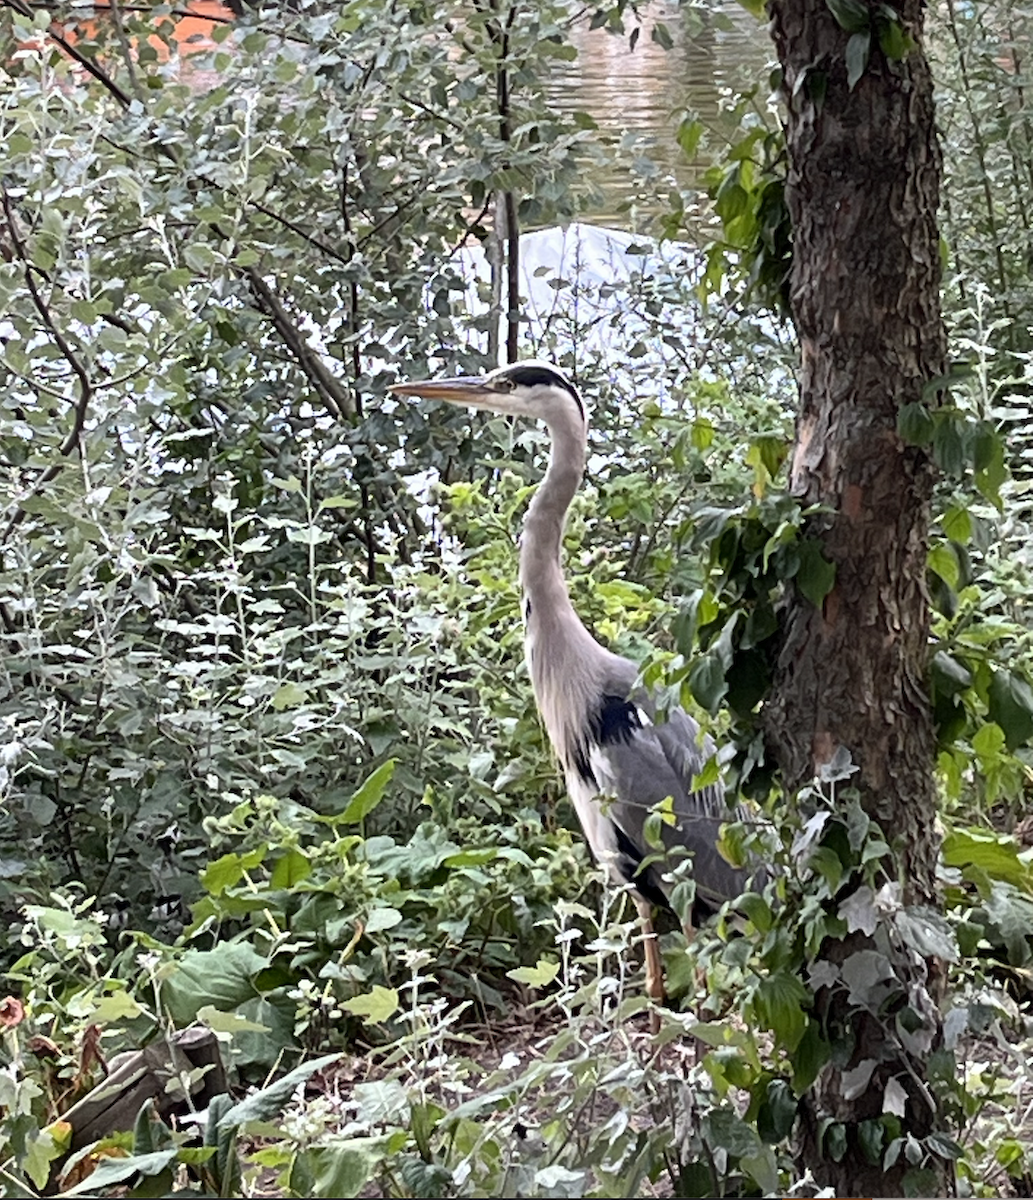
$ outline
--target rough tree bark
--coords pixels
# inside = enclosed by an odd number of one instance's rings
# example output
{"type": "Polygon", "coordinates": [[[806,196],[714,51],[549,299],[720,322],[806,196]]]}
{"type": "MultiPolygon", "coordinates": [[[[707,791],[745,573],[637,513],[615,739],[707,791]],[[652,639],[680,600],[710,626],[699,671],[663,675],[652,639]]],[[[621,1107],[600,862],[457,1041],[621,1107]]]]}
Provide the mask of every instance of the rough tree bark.
{"type": "MultiPolygon", "coordinates": [[[[784,645],[766,718],[769,738],[789,789],[805,783],[843,746],[860,769],[854,777],[864,809],[880,826],[899,856],[905,903],[934,903],[936,854],[933,728],[925,682],[930,627],[925,579],[932,469],[925,451],[903,444],[895,429],[900,406],[923,400],[923,386],[945,370],[945,334],[939,307],[940,259],[936,223],[942,162],[935,133],[931,76],[922,49],[922,0],[895,1],[901,25],[916,43],[900,61],[890,61],[880,49],[876,23],[883,5],[855,0],[852,12],[867,8],[871,31],[871,59],[851,90],[848,83],[848,39],[825,0],[770,0],[771,29],[784,75],[789,172],[786,193],[793,229],[791,304],[802,353],[800,399],[791,481],[800,502],[829,510],[808,528],[836,569],[835,585],[820,610],[798,595],[791,602],[784,645]]],[[[905,1082],[908,1095],[905,1125],[919,1137],[936,1127],[930,1098],[879,1019],[844,1018],[842,989],[817,995],[816,1008],[847,1058],[826,1069],[803,1103],[800,1163],[839,1196],[903,1195],[904,1156],[888,1171],[868,1161],[859,1136],[860,1123],[881,1118],[887,1081],[905,1082]],[[848,1101],[842,1076],[867,1058],[878,1063],[869,1086],[848,1101]],[[846,1154],[834,1163],[822,1138],[830,1121],[846,1127],[846,1154]]],[[[837,961],[873,943],[859,934],[827,950],[837,961]]],[[[930,995],[924,970],[915,966],[915,978],[900,979],[905,996],[913,986],[930,995]]],[[[941,1161],[928,1163],[941,1193],[947,1178],[941,1161]]]]}

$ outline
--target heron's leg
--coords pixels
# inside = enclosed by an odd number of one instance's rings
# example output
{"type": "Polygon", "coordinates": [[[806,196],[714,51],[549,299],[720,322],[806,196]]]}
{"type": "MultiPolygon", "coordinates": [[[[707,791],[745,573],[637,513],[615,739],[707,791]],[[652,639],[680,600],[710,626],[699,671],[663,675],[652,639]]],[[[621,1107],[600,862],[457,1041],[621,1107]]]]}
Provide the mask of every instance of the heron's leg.
{"type": "MultiPolygon", "coordinates": [[[[662,1003],[665,998],[664,970],[652,918],[652,906],[644,898],[636,897],[636,906],[638,910],[644,937],[643,941],[646,982],[646,994],[655,1002],[662,1003]]],[[[651,1032],[658,1032],[660,1022],[654,1013],[651,1019],[651,1032]]]]}

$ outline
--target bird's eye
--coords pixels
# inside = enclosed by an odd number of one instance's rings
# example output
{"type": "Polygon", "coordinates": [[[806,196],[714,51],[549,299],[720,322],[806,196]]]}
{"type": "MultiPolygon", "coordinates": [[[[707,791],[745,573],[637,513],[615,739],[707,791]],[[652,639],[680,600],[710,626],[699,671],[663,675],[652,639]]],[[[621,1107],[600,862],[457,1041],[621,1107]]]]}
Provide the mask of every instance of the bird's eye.
{"type": "Polygon", "coordinates": [[[495,390],[502,392],[511,392],[515,385],[514,381],[507,377],[502,377],[494,381],[493,385],[495,390]]]}

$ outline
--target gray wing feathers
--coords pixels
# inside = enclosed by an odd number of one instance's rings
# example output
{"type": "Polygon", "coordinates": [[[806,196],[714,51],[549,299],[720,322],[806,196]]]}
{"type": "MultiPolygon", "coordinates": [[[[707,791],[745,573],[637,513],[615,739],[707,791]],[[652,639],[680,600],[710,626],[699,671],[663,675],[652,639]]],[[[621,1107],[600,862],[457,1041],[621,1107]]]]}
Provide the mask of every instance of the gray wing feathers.
{"type": "MultiPolygon", "coordinates": [[[[718,905],[741,894],[749,885],[749,872],[731,866],[715,848],[722,823],[742,817],[742,809],[729,809],[725,803],[723,787],[719,782],[696,792],[690,791],[692,778],[701,771],[716,748],[708,737],[700,744],[699,726],[682,710],[677,709],[662,723],[644,724],[625,739],[593,747],[591,760],[601,792],[611,797],[607,814],[646,858],[651,852],[645,837],[645,822],[653,808],[671,796],[676,825],[661,824],[661,835],[668,851],[687,850],[693,858],[693,876],[701,899],[718,905]]],[[[644,717],[649,721],[652,705],[640,704],[644,717]]],[[[670,866],[676,866],[680,856],[672,852],[670,866]]],[[[657,882],[666,891],[659,877],[664,868],[658,863],[657,882]]]]}

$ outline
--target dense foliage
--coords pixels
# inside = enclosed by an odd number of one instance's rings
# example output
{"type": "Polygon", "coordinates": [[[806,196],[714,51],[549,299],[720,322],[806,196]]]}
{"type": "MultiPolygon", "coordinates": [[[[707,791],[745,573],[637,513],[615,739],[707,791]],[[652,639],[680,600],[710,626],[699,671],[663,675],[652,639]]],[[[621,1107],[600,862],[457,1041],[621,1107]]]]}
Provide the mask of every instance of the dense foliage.
{"type": "MultiPolygon", "coordinates": [[[[568,571],[576,607],[600,638],[643,662],[646,677],[735,742],[731,776],[775,814],[781,858],[802,882],[787,919],[756,897],[686,953],[676,934],[666,939],[673,991],[692,994],[699,965],[709,980],[692,1062],[676,1048],[690,1020],[672,1014],[648,1048],[623,1023],[644,1006],[630,977],[631,913],[599,885],[561,794],[523,671],[514,552],[522,511],[544,464],[542,431],[388,399],[392,380],[487,365],[505,322],[491,263],[505,196],[527,229],[572,220],[591,199],[585,164],[627,154],[545,101],[550,70],[573,59],[568,24],[582,19],[638,39],[638,18],[622,4],[585,13],[570,3],[385,6],[355,1],[217,17],[208,49],[176,45],[172,23],[127,6],[90,25],[66,10],[9,3],[0,12],[3,102],[0,638],[0,904],[7,989],[0,1150],[11,1195],[42,1187],[70,1132],[57,1118],[101,1077],[100,1058],[201,1018],[223,1038],[236,1085],[269,1085],[210,1118],[203,1146],[143,1114],[87,1186],[191,1187],[235,1195],[238,1130],[249,1179],[271,1170],[293,1194],[353,1195],[374,1175],[391,1194],[634,1194],[666,1174],[679,1195],[786,1190],[796,1098],[826,1057],[799,973],[811,943],[883,906],[899,938],[958,963],[947,1044],[931,1072],[957,1139],[914,1146],[895,1112],[870,1133],[873,1154],[904,1154],[919,1174],[929,1154],[959,1158],[966,1187],[985,1193],[1033,1171],[1029,1135],[1012,1111],[1018,1000],[1026,997],[1033,870],[1009,833],[1023,815],[1033,717],[1025,519],[1021,440],[997,434],[1022,425],[1029,370],[1028,139],[1021,48],[1030,16],[1005,2],[946,11],[934,34],[951,173],[944,228],[957,368],[946,409],[902,415],[902,434],[933,443],[944,474],[929,579],[939,615],[930,672],[941,739],[949,919],[916,920],[884,894],[866,910],[835,914],[838,892],[874,881],[884,833],[849,815],[849,763],[790,809],[776,790],[755,720],[770,672],[780,590],[789,582],[820,599],[832,582],[781,482],[794,401],[791,331],[755,303],[779,292],[787,252],[775,110],[755,88],[729,98],[730,149],[690,113],[678,138],[686,152],[716,161],[712,211],[693,192],[663,189],[665,245],[622,243],[619,272],[606,279],[566,264],[545,284],[557,302],[521,329],[521,347],[574,369],[593,410],[590,475],[570,514],[568,571]],[[501,1026],[514,1012],[554,1033],[543,1051],[524,1033],[490,1062],[463,1043],[475,1021],[501,1026]],[[376,1071],[343,1089],[330,1072],[314,1102],[297,1088],[342,1049],[378,1054],[376,1071]]],[[[636,186],[655,202],[656,166],[638,155],[636,186]]],[[[729,854],[755,833],[729,831],[729,854]]]]}

